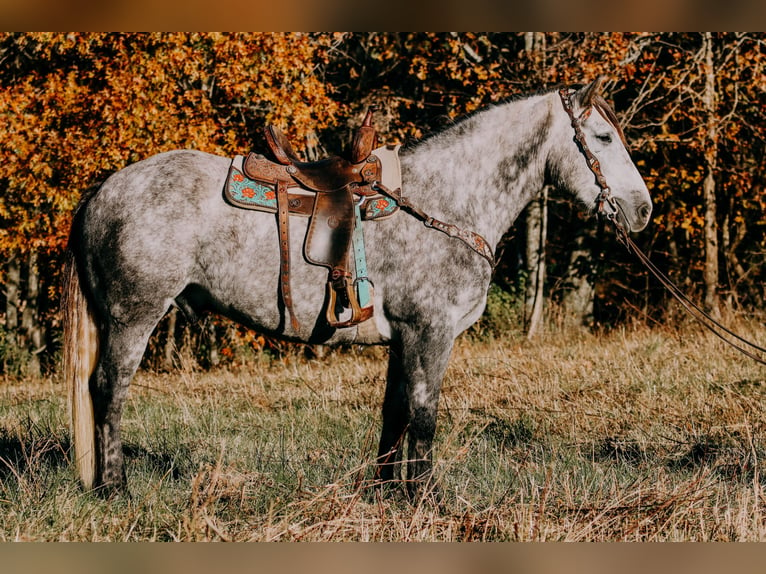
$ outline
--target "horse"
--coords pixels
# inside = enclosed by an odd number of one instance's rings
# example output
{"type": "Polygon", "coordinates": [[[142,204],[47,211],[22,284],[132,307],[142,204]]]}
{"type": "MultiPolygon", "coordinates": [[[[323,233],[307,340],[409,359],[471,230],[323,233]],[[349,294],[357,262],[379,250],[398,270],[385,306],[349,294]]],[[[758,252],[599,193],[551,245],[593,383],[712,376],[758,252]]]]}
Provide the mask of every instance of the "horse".
{"type": "MultiPolygon", "coordinates": [[[[84,193],[74,215],[67,250],[62,307],[64,322],[64,377],[70,387],[73,446],[81,487],[115,493],[127,487],[121,439],[121,414],[131,379],[137,371],[151,333],[172,305],[194,317],[206,312],[219,313],[263,334],[292,341],[337,345],[350,343],[388,345],[389,351],[375,478],[378,484],[405,481],[410,494],[418,495],[430,479],[440,390],[455,339],[482,316],[493,271],[491,262],[446,233],[438,233],[404,211],[364,226],[368,273],[374,284],[374,331],[352,326],[328,329],[323,311],[326,270],[305,262],[300,245],[307,226],[304,220],[293,218],[290,237],[292,297],[296,322],[290,323],[279,295],[280,256],[275,215],[238,209],[223,200],[222,191],[232,159],[192,150],[177,150],[158,154],[123,168],[84,193]]],[[[603,79],[588,84],[514,97],[468,116],[401,151],[401,177],[409,202],[443,220],[483,238],[492,252],[527,204],[549,183],[572,194],[586,209],[597,210],[631,232],[641,231],[649,221],[653,205],[646,185],[630,156],[617,117],[602,95],[603,79]]]]}

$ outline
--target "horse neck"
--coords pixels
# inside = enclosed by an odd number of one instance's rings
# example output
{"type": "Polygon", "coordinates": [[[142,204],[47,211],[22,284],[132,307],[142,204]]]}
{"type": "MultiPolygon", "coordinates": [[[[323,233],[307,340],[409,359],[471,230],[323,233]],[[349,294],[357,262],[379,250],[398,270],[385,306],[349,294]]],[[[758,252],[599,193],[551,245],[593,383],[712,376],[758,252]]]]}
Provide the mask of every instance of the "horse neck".
{"type": "Polygon", "coordinates": [[[454,125],[437,135],[419,144],[403,155],[402,162],[405,189],[404,194],[410,196],[415,204],[434,217],[472,230],[482,235],[494,248],[513,223],[523,209],[544,185],[548,140],[551,124],[552,99],[549,94],[510,102],[485,110],[454,125]]]}

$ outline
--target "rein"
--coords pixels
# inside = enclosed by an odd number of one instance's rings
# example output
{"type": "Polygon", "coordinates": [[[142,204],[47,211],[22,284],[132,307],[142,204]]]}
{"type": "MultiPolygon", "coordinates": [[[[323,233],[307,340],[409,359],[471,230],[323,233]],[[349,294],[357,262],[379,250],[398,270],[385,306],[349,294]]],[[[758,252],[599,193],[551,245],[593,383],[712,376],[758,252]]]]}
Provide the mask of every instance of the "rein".
{"type": "Polygon", "coordinates": [[[659,269],[651,261],[630,238],[627,231],[617,218],[618,206],[602,173],[599,162],[587,145],[581,126],[582,122],[589,117],[593,107],[589,107],[579,116],[575,116],[571,99],[576,90],[563,88],[559,92],[563,106],[570,118],[575,134],[575,138],[601,190],[596,200],[598,214],[603,222],[604,218],[612,224],[619,242],[623,244],[629,252],[632,252],[649,271],[671,294],[691,316],[695,320],[706,328],[727,344],[746,356],[766,366],[766,360],[755,352],[766,354],[766,349],[755,344],[740,336],[716,320],[696,304],[659,269]],[[614,210],[610,213],[605,213],[604,206],[607,202],[614,210]],[[737,341],[732,341],[727,335],[737,341]]]}
{"type": "Polygon", "coordinates": [[[685,295],[662,271],[658,269],[630,238],[624,228],[616,220],[612,220],[618,239],[630,252],[634,253],[641,262],[695,320],[709,330],[723,341],[741,353],[761,364],[766,365],[766,360],[756,354],[755,351],[766,354],[766,350],[735,333],[731,330],[713,318],[685,295]],[[726,335],[735,339],[738,343],[728,339],[726,335]]]}
{"type": "Polygon", "coordinates": [[[496,263],[493,252],[486,240],[480,235],[470,230],[463,229],[455,225],[443,222],[432,217],[412,204],[407,197],[403,196],[400,187],[393,191],[378,181],[374,181],[371,185],[373,189],[394,200],[401,209],[424,223],[426,227],[442,232],[452,238],[457,238],[486,260],[494,271],[496,263]]]}

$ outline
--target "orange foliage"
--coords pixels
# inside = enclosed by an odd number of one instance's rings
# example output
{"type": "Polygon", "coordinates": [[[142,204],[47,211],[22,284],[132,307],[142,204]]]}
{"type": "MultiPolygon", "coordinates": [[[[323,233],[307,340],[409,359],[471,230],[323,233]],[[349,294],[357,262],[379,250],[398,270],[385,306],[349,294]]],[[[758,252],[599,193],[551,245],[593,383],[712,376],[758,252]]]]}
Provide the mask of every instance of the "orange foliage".
{"type": "Polygon", "coordinates": [[[249,149],[255,125],[265,121],[286,123],[292,136],[305,139],[311,131],[331,123],[338,106],[329,96],[328,88],[313,75],[317,43],[305,34],[220,34],[176,33],[128,34],[38,33],[0,35],[0,46],[19,61],[13,76],[0,80],[0,114],[4,127],[0,134],[0,221],[0,252],[24,251],[30,248],[58,252],[65,243],[71,211],[83,189],[109,173],[148,156],[174,148],[193,148],[220,154],[232,154],[249,149]]]}
{"type": "MultiPolygon", "coordinates": [[[[653,224],[643,235],[657,252],[675,252],[676,267],[695,270],[704,249],[702,183],[705,176],[706,122],[710,115],[701,103],[704,82],[699,33],[547,33],[535,36],[536,46],[530,50],[525,33],[417,33],[228,34],[206,33],[0,33],[0,254],[5,257],[34,249],[48,256],[41,272],[47,298],[55,299],[57,260],[65,243],[73,209],[83,189],[130,163],[171,148],[193,148],[229,156],[249,150],[263,122],[278,123],[292,140],[315,149],[320,138],[335,150],[371,103],[383,104],[375,119],[382,141],[403,143],[443,128],[466,114],[516,94],[560,84],[583,83],[603,74],[610,78],[608,91],[633,147],[633,156],[650,187],[655,203],[653,224]]],[[[714,34],[718,129],[716,181],[722,256],[758,270],[749,274],[755,294],[766,274],[762,253],[766,252],[766,194],[762,170],[766,135],[764,34],[714,34]],[[726,254],[725,233],[735,238],[726,254]]],[[[569,262],[571,244],[551,245],[547,257],[553,265],[569,262]]],[[[264,345],[255,338],[245,346],[264,345]]]]}

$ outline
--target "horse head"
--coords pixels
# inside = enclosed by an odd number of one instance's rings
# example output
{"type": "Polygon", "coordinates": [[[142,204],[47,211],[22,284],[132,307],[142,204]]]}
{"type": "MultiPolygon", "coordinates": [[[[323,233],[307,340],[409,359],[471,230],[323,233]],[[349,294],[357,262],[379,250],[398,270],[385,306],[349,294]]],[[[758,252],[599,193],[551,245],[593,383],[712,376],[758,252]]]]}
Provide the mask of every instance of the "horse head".
{"type": "Polygon", "coordinates": [[[646,185],[630,156],[626,140],[615,113],[602,96],[604,77],[600,78],[579,89],[564,89],[559,92],[562,113],[555,115],[562,120],[556,122],[557,129],[563,130],[565,135],[559,141],[565,142],[553,156],[552,170],[559,184],[572,192],[587,205],[595,207],[606,216],[615,218],[628,231],[639,231],[645,228],[649,221],[652,210],[652,202],[646,185]]]}

